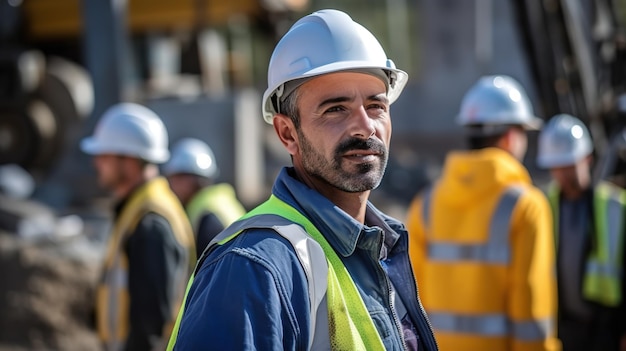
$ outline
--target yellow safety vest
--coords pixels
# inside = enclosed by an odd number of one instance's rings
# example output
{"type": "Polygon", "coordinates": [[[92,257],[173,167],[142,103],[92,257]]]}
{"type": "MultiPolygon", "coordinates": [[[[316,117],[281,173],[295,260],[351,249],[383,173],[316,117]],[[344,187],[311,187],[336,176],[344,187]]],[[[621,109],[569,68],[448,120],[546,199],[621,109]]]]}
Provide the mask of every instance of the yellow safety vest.
{"type": "Polygon", "coordinates": [[[246,213],[245,209],[240,202],[236,199],[235,191],[232,186],[226,183],[222,183],[207,187],[199,191],[189,202],[186,207],[186,211],[195,233],[197,232],[202,216],[208,213],[213,213],[220,221],[224,227],[227,227],[246,213]]]}
{"type": "MultiPolygon", "coordinates": [[[[224,237],[220,234],[208,246],[203,255],[204,258],[212,247],[226,243],[247,228],[265,228],[272,229],[291,242],[307,277],[312,319],[317,315],[317,308],[324,294],[326,295],[328,316],[326,320],[312,320],[311,327],[315,331],[315,324],[327,325],[330,339],[331,350],[384,350],[384,346],[372,319],[352,279],[337,254],[316,227],[304,216],[291,206],[272,195],[268,200],[244,216],[248,221],[239,226],[237,233],[224,237]],[[288,220],[291,224],[282,225],[263,224],[263,218],[267,215],[276,215],[288,220]],[[300,226],[293,226],[295,222],[300,226]]],[[[180,322],[184,313],[186,297],[177,319],[167,350],[173,350],[177,339],[180,322]]],[[[194,279],[195,273],[189,281],[187,288],[188,293],[194,279]]],[[[314,338],[313,332],[309,344],[310,348],[314,338]]],[[[198,261],[197,270],[203,260],[198,261]]]]}
{"type": "MultiPolygon", "coordinates": [[[[624,220],[626,205],[626,190],[604,180],[594,188],[593,209],[595,232],[594,243],[585,265],[585,275],[583,279],[583,296],[589,300],[610,307],[618,306],[621,302],[622,291],[621,291],[623,243],[625,226],[624,220]]],[[[559,197],[560,191],[554,182],[549,186],[548,195],[553,212],[555,241],[558,249],[559,231],[559,197]]]]}
{"type": "Polygon", "coordinates": [[[186,280],[192,270],[195,263],[195,243],[192,230],[182,206],[171,190],[165,178],[157,177],[144,184],[131,195],[113,226],[109,239],[105,256],[102,278],[97,289],[96,302],[97,328],[99,336],[104,343],[106,350],[123,350],[129,331],[129,309],[130,303],[128,291],[128,260],[124,248],[124,244],[143,216],[149,212],[154,212],[164,217],[172,227],[176,241],[188,251],[189,265],[180,267],[180,271],[176,275],[179,281],[175,283],[178,293],[177,302],[173,304],[171,318],[164,326],[163,337],[165,341],[169,338],[177,312],[181,304],[186,280]]]}

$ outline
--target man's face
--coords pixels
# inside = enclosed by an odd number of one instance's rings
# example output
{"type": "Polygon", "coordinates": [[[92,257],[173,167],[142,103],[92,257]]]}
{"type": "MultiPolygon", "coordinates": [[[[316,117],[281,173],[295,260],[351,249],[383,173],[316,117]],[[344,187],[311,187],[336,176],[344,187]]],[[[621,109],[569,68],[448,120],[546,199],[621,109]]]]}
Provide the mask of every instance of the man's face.
{"type": "Polygon", "coordinates": [[[386,85],[382,80],[368,74],[343,72],[324,75],[310,80],[302,85],[299,90],[298,107],[300,118],[300,127],[296,132],[295,146],[291,150],[296,169],[304,170],[305,178],[317,188],[334,188],[346,192],[354,193],[372,190],[380,184],[386,167],[392,127],[389,112],[389,102],[386,96],[386,85]]]}
{"type": "Polygon", "coordinates": [[[574,196],[589,187],[591,182],[590,169],[591,157],[586,157],[573,165],[549,169],[552,177],[558,184],[565,195],[570,194],[574,196]]]}
{"type": "Polygon", "coordinates": [[[126,167],[124,167],[124,162],[123,157],[109,154],[102,155],[95,155],[93,161],[98,174],[98,184],[105,189],[113,191],[121,184],[124,182],[127,177],[126,171],[126,167]]]}
{"type": "Polygon", "coordinates": [[[190,200],[197,190],[196,185],[197,181],[194,175],[181,173],[177,173],[167,177],[169,184],[172,190],[183,204],[186,204],[190,200]]]}

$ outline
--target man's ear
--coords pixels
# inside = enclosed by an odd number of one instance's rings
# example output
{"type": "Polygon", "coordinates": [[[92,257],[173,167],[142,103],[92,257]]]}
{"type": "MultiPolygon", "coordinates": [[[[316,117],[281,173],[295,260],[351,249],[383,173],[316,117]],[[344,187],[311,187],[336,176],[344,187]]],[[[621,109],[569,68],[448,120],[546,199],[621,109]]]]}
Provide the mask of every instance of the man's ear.
{"type": "Polygon", "coordinates": [[[275,114],[273,121],[273,125],[276,132],[280,140],[287,150],[291,155],[295,155],[299,149],[297,132],[293,122],[290,117],[282,114],[275,114]]]}

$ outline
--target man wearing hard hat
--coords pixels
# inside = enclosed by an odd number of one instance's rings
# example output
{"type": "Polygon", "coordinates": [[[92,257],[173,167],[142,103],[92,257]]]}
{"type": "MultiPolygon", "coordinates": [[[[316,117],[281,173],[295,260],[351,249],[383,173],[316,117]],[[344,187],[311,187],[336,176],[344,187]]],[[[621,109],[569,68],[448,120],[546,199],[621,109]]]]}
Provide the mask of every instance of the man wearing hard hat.
{"type": "Polygon", "coordinates": [[[298,20],[281,39],[273,51],[268,70],[268,86],[262,102],[263,115],[291,157],[293,166],[282,168],[275,181],[269,199],[219,234],[209,245],[199,260],[186,300],[168,348],[178,350],[405,350],[436,351],[437,345],[419,300],[408,257],[408,237],[403,225],[375,208],[368,200],[371,191],[380,184],[386,165],[391,135],[390,105],[397,99],[407,80],[407,74],[396,68],[374,36],[344,12],[333,10],[320,10],[298,20]]]}
{"type": "Polygon", "coordinates": [[[150,109],[134,103],[122,103],[111,107],[103,114],[96,127],[93,135],[82,140],[80,149],[94,156],[94,164],[98,174],[98,181],[101,186],[111,191],[116,201],[114,220],[105,255],[102,276],[98,287],[96,304],[97,328],[106,350],[154,350],[163,347],[170,333],[184,293],[185,283],[195,262],[196,255],[193,235],[190,224],[180,203],[169,187],[165,178],[159,176],[158,164],[165,162],[169,157],[167,132],[160,118],[150,109]]]}
{"type": "Polygon", "coordinates": [[[531,103],[521,85],[508,75],[484,76],[468,90],[462,101],[458,120],[467,133],[470,151],[453,151],[447,156],[441,178],[415,197],[408,212],[407,224],[410,240],[409,246],[413,269],[420,288],[420,294],[441,349],[445,351],[523,351],[558,350],[560,345],[556,337],[556,283],[553,275],[554,255],[551,232],[552,223],[549,205],[543,193],[532,184],[530,175],[521,162],[527,149],[527,130],[538,130],[543,122],[534,115],[531,103]]]}
{"type": "Polygon", "coordinates": [[[582,121],[570,115],[562,114],[551,118],[539,137],[537,161],[539,166],[550,171],[553,181],[549,186],[548,195],[554,216],[554,234],[557,251],[557,278],[559,295],[558,333],[565,351],[595,351],[626,350],[626,344],[619,346],[626,332],[622,314],[624,303],[624,281],[623,277],[626,191],[604,180],[593,186],[591,176],[593,146],[588,130],[582,121]]]}
{"type": "Polygon", "coordinates": [[[229,183],[215,183],[219,171],[214,154],[209,146],[201,140],[193,138],[183,138],[176,143],[172,149],[171,159],[163,166],[163,173],[167,178],[171,188],[184,206],[196,236],[196,246],[198,258],[210,241],[227,226],[245,214],[245,209],[236,196],[234,188],[229,183]]]}

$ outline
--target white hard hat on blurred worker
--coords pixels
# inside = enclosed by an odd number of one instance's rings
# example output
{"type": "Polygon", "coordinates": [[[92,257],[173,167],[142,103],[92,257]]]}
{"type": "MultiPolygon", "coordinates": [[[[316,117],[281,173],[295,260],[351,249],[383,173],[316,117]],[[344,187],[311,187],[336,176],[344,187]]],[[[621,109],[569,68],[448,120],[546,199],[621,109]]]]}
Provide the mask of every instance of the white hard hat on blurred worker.
{"type": "Polygon", "coordinates": [[[570,115],[564,114],[554,116],[540,133],[538,144],[537,162],[540,167],[547,169],[573,165],[588,156],[593,152],[593,146],[588,130],[582,121],[570,115]]]}
{"type": "Polygon", "coordinates": [[[511,77],[505,75],[483,76],[466,93],[462,101],[458,121],[462,125],[468,127],[482,127],[486,133],[491,129],[495,131],[501,130],[501,126],[518,125],[527,130],[539,130],[543,123],[541,119],[535,116],[532,105],[525,91],[517,81],[511,77]]]}
{"type": "Polygon", "coordinates": [[[408,79],[408,74],[396,68],[392,60],[388,59],[380,43],[366,28],[352,20],[346,13],[336,10],[321,10],[304,17],[294,24],[278,43],[271,57],[268,70],[268,87],[263,96],[262,110],[265,121],[271,124],[275,113],[279,112],[279,104],[292,92],[309,78],[323,74],[341,71],[352,71],[369,73],[378,76],[387,83],[388,97],[391,104],[398,98],[408,79]]]}
{"type": "Polygon", "coordinates": [[[109,154],[131,156],[156,164],[164,163],[169,159],[168,140],[167,131],[163,123],[156,113],[144,106],[133,103],[119,103],[109,108],[102,116],[97,124],[93,135],[82,140],[80,146],[85,153],[94,155],[109,154]]]}
{"type": "Polygon", "coordinates": [[[180,173],[196,175],[207,178],[213,178],[217,176],[218,170],[214,155],[210,147],[204,142],[198,139],[192,138],[184,138],[177,142],[172,149],[172,155],[169,161],[163,167],[163,173],[167,176],[180,173]]]}

